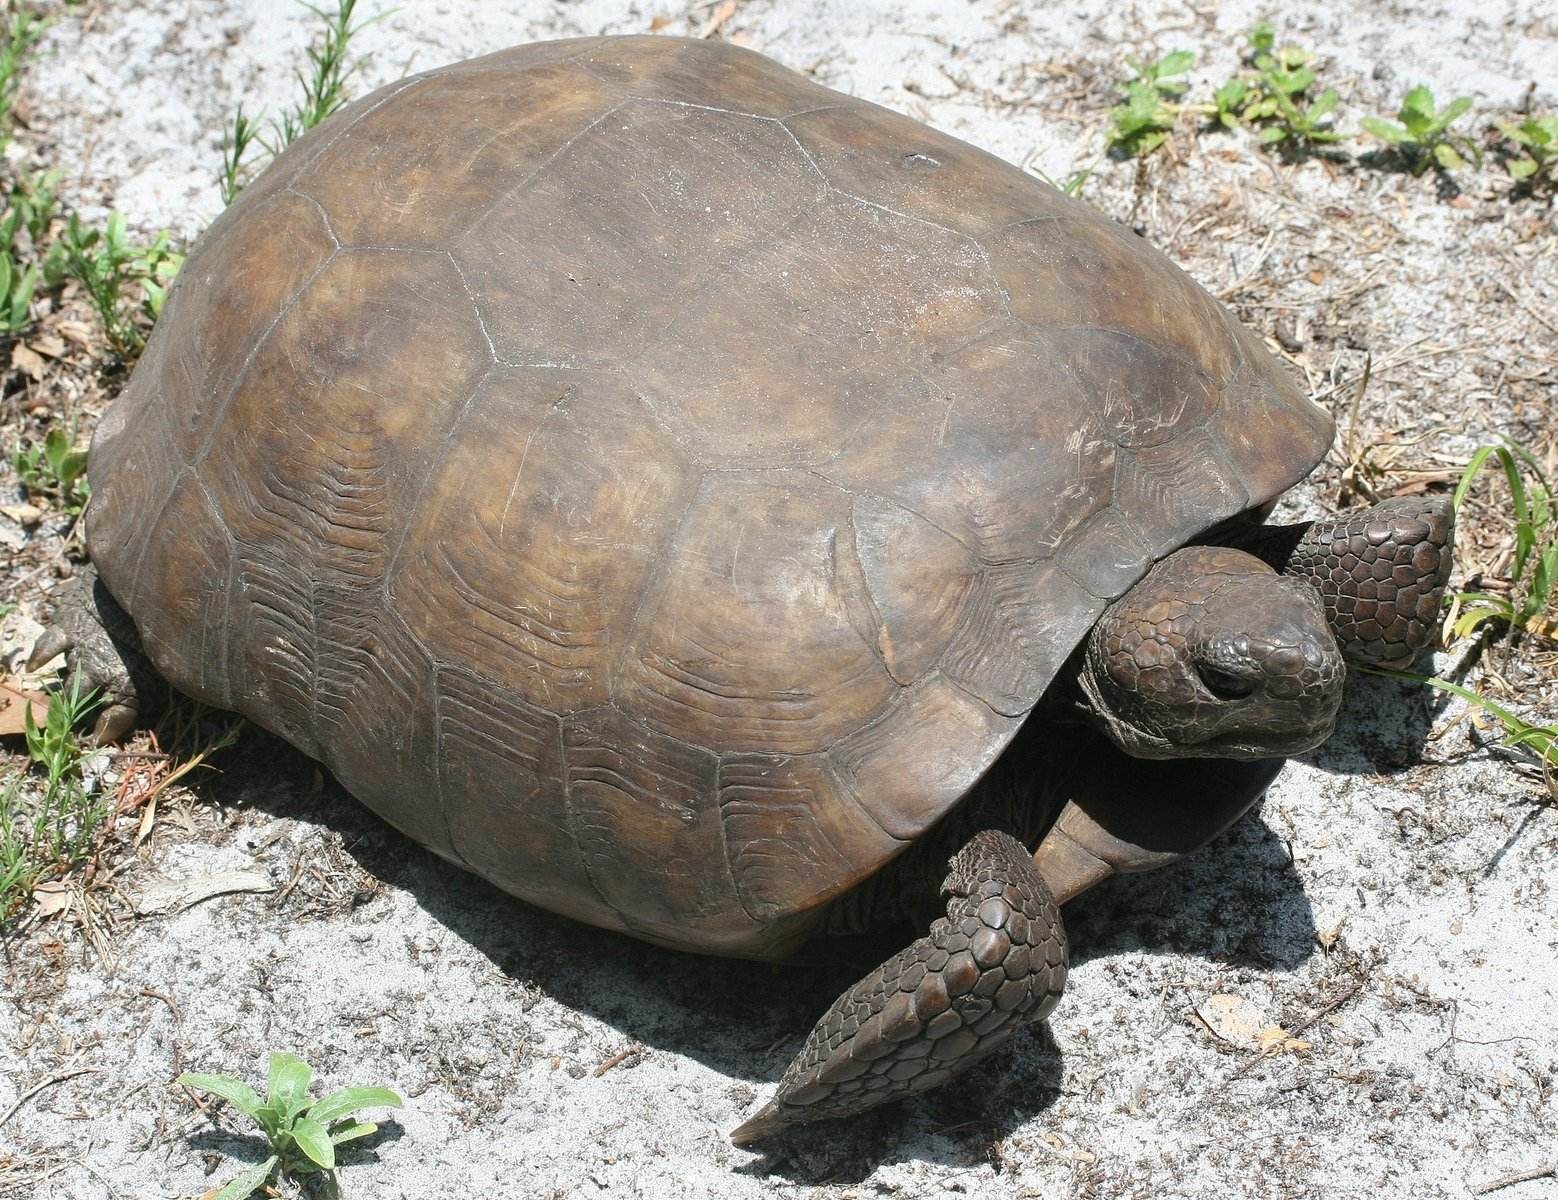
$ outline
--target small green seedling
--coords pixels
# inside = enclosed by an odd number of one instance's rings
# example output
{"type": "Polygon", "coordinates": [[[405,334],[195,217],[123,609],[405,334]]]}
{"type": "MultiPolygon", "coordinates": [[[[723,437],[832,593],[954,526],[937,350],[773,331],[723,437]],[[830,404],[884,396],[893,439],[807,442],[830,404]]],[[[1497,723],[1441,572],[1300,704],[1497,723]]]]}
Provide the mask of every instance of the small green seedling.
{"type": "Polygon", "coordinates": [[[350,44],[355,35],[380,16],[353,24],[357,0],[337,0],[333,13],[304,2],[302,6],[325,22],[322,35],[307,48],[308,69],[296,73],[303,97],[294,106],[269,123],[269,136],[264,131],[260,120],[246,115],[240,104],[223,139],[223,158],[218,180],[224,204],[231,204],[264,162],[249,162],[250,154],[257,144],[267,156],[274,157],[299,137],[337,111],[347,100],[348,84],[358,65],[349,59],[350,44]]]}
{"type": "Polygon", "coordinates": [[[74,438],[65,430],[57,426],[47,432],[42,444],[18,449],[13,457],[13,465],[28,493],[49,498],[72,516],[78,516],[90,495],[90,489],[85,477],[88,455],[87,449],[74,447],[74,438]]]}
{"type": "Polygon", "coordinates": [[[0,150],[9,142],[10,116],[18,84],[17,71],[22,59],[33,47],[42,35],[44,24],[39,18],[24,9],[13,11],[0,36],[0,150]]]}
{"type": "Polygon", "coordinates": [[[323,36],[307,49],[308,69],[296,75],[303,92],[303,100],[272,124],[274,139],[266,143],[273,155],[323,121],[346,102],[347,84],[357,66],[348,59],[351,39],[373,20],[353,24],[357,0],[337,0],[333,12],[307,4],[303,6],[325,22],[323,36]]]}
{"type": "Polygon", "coordinates": [[[1274,51],[1276,35],[1275,26],[1269,21],[1261,21],[1249,29],[1245,35],[1249,48],[1247,61],[1259,67],[1264,56],[1268,56],[1274,51]]]}
{"type": "Polygon", "coordinates": [[[1421,84],[1407,91],[1397,115],[1398,123],[1370,116],[1362,118],[1361,123],[1366,131],[1394,147],[1409,165],[1414,175],[1420,175],[1432,165],[1446,171],[1458,170],[1466,165],[1465,154],[1480,164],[1481,153],[1470,138],[1451,132],[1451,126],[1472,107],[1472,98],[1464,96],[1452,100],[1442,109],[1437,109],[1431,89],[1421,84]]]}
{"type": "Polygon", "coordinates": [[[253,145],[261,140],[260,127],[244,113],[241,104],[236,111],[230,128],[224,137],[223,146],[223,160],[219,180],[224,205],[230,205],[245,185],[249,172],[245,165],[245,159],[253,145]]]}
{"type": "Polygon", "coordinates": [[[1260,141],[1270,145],[1284,142],[1295,147],[1337,142],[1344,136],[1332,126],[1339,98],[1335,89],[1327,89],[1311,97],[1310,90],[1317,81],[1313,53],[1296,46],[1273,48],[1267,25],[1266,36],[1257,39],[1252,33],[1258,80],[1243,114],[1245,120],[1261,126],[1260,141]]]}
{"type": "Polygon", "coordinates": [[[1458,510],[1482,468],[1494,458],[1502,467],[1511,497],[1515,522],[1515,544],[1509,572],[1510,590],[1508,595],[1479,592],[1458,592],[1451,599],[1453,616],[1450,633],[1457,638],[1469,636],[1491,621],[1500,623],[1508,630],[1534,631],[1540,627],[1558,580],[1558,523],[1554,519],[1554,499],[1538,461],[1523,447],[1507,438],[1503,444],[1482,446],[1471,458],[1452,497],[1452,505],[1458,510]]]}
{"type": "Polygon", "coordinates": [[[1213,93],[1212,104],[1200,107],[1213,124],[1229,130],[1244,122],[1260,127],[1260,142],[1270,145],[1285,143],[1294,149],[1339,141],[1344,135],[1332,125],[1339,98],[1334,88],[1313,95],[1309,94],[1317,79],[1312,52],[1293,46],[1276,47],[1274,27],[1263,21],[1246,34],[1250,49],[1247,61],[1257,70],[1254,76],[1242,75],[1224,83],[1213,93]]]}
{"type": "Polygon", "coordinates": [[[1253,83],[1246,78],[1234,78],[1224,83],[1214,92],[1212,105],[1206,114],[1213,123],[1225,129],[1235,129],[1243,120],[1246,107],[1252,99],[1253,83]]]}
{"type": "MultiPolygon", "coordinates": [[[[0,253],[0,334],[13,335],[25,330],[31,322],[31,303],[40,279],[39,268],[32,263],[22,267],[8,249],[0,253]]],[[[9,221],[14,213],[6,217],[9,221]]]]}
{"type": "Polygon", "coordinates": [[[358,1121],[353,1114],[366,1107],[399,1107],[403,1103],[396,1093],[384,1087],[346,1087],[314,1102],[307,1097],[312,1070],[300,1057],[289,1053],[272,1053],[269,1057],[267,1095],[263,1100],[249,1085],[229,1076],[187,1073],[178,1077],[179,1084],[218,1096],[259,1124],[271,1146],[271,1156],[228,1182],[213,1200],[243,1200],[260,1189],[276,1171],[283,1177],[336,1170],[336,1146],[376,1133],[378,1125],[358,1121]]]}
{"type": "Polygon", "coordinates": [[[1558,114],[1542,117],[1527,117],[1518,127],[1502,121],[1496,123],[1506,138],[1518,149],[1507,161],[1507,169],[1511,177],[1519,182],[1535,185],[1540,182],[1553,183],[1558,175],[1553,169],[1558,163],[1558,114]]]}
{"type": "Polygon", "coordinates": [[[1153,62],[1127,61],[1137,74],[1122,87],[1126,102],[1110,112],[1112,126],[1107,139],[1109,149],[1130,158],[1149,154],[1163,143],[1171,132],[1179,109],[1168,102],[1184,93],[1189,82],[1182,78],[1194,64],[1194,55],[1189,50],[1175,50],[1153,62]]]}
{"type": "Polygon", "coordinates": [[[85,227],[73,213],[60,239],[66,274],[80,282],[101,322],[111,347],[122,359],[131,360],[145,344],[145,329],[159,317],[167,290],[184,257],[172,249],[167,235],[160,232],[149,246],[134,246],[128,239],[123,215],[114,211],[102,230],[85,227]]]}
{"type": "Polygon", "coordinates": [[[42,767],[47,777],[41,791],[26,785],[26,773],[16,773],[0,792],[0,921],[10,916],[25,904],[35,884],[48,871],[68,868],[86,859],[108,814],[107,805],[88,790],[80,769],[86,754],[74,729],[99,703],[94,693],[83,694],[76,679],[68,689],[51,694],[43,725],[36,723],[30,703],[24,710],[23,721],[28,756],[32,765],[42,767]]]}

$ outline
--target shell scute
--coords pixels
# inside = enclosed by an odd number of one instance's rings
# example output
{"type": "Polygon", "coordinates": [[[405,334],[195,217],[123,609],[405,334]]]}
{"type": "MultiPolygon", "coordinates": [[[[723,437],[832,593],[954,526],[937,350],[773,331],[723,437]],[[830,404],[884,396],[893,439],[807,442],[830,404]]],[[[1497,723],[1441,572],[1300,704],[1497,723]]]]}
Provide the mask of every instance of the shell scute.
{"type": "Polygon", "coordinates": [[[883,830],[849,794],[824,756],[786,757],[732,754],[720,762],[719,799],[724,841],[735,885],[746,910],[757,920],[769,920],[815,908],[845,890],[854,876],[857,862],[887,859],[902,848],[901,842],[883,830]]]}
{"type": "Polygon", "coordinates": [[[638,613],[636,639],[624,661],[615,701],[625,712],[668,735],[724,753],[804,754],[823,751],[883,710],[897,689],[861,628],[839,568],[839,554],[850,552],[848,495],[803,472],[709,472],[667,558],[664,580],[638,613]]]}
{"type": "Polygon", "coordinates": [[[697,482],[667,434],[657,428],[620,376],[599,372],[520,367],[496,369],[485,377],[449,433],[448,447],[426,483],[426,497],[405,535],[404,549],[390,573],[387,594],[418,637],[440,661],[465,663],[510,687],[529,702],[563,715],[609,703],[614,666],[629,644],[627,613],[648,584],[697,482]]]}
{"type": "Polygon", "coordinates": [[[622,368],[639,354],[667,341],[666,328],[710,282],[754,248],[772,240],[824,190],[820,178],[781,126],[744,116],[630,99],[610,109],[570,139],[550,161],[473,220],[452,247],[474,289],[498,353],[504,361],[622,368]]]}

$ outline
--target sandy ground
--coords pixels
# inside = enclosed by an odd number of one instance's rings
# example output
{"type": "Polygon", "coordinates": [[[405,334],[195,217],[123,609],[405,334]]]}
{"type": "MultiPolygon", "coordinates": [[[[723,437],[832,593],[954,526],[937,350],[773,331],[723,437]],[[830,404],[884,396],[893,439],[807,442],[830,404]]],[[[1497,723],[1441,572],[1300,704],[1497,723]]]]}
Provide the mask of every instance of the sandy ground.
{"type": "MultiPolygon", "coordinates": [[[[409,1104],[341,1173],[349,1196],[496,1196],[1451,1196],[1558,1159],[1558,910],[1552,886],[1558,827],[1541,785],[1452,708],[1411,687],[1357,680],[1332,743],[1288,767],[1256,814],[1182,868],[1107,884],[1068,909],[1074,973],[1056,1016],[961,1088],[798,1138],[769,1156],[732,1149],[723,1136],[767,1092],[817,1013],[864,962],[855,951],[786,970],[666,954],[526,908],[408,844],[257,732],[117,877],[127,900],[96,951],[76,929],[47,924],[8,948],[0,1014],[0,1194],[43,1199],[200,1196],[261,1152],[231,1119],[212,1124],[170,1080],[185,1068],[258,1076],[268,1049],[302,1052],[330,1083],[389,1083],[409,1104]],[[226,871],[256,872],[267,891],[221,896],[172,914],[132,915],[150,884],[226,871]]],[[[1087,198],[1140,229],[1281,346],[1318,396],[1344,414],[1366,352],[1375,370],[1354,434],[1386,491],[1422,476],[1440,479],[1496,431],[1538,444],[1553,417],[1558,270],[1551,208],[1514,197],[1493,166],[1455,187],[1346,163],[1281,163],[1240,135],[1183,136],[1145,172],[1102,162],[1087,198]]],[[[800,4],[745,0],[722,32],[839,88],[887,104],[1056,177],[1094,161],[1123,53],[1195,49],[1198,81],[1220,81],[1237,66],[1239,31],[1270,11],[1242,3],[1050,5],[933,0],[800,4]]],[[[214,177],[222,125],[240,98],[251,111],[281,106],[310,26],[293,3],[145,0],[62,7],[26,88],[34,132],[64,169],[71,203],[119,208],[137,228],[195,234],[220,208],[214,177]]],[[[1410,83],[1476,96],[1480,113],[1558,105],[1558,16],[1548,4],[1471,0],[1421,4],[1310,0],[1283,30],[1318,51],[1348,115],[1389,112],[1410,83]]],[[[583,33],[699,30],[714,10],[645,3],[405,0],[362,35],[361,91],[405,73],[529,39],[583,33]]],[[[1339,455],[1288,506],[1313,513],[1338,501],[1339,455]]],[[[1499,1191],[1508,1200],[1558,1195],[1550,1177],[1499,1191]]]]}

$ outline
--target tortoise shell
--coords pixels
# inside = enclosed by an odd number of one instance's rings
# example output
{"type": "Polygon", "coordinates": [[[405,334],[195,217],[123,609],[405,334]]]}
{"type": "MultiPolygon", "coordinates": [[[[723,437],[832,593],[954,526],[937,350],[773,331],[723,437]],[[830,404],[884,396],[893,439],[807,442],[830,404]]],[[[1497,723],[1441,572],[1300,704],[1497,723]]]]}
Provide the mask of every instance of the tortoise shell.
{"type": "Polygon", "coordinates": [[[1257,340],[1163,256],[1104,216],[969,145],[721,43],[634,36],[533,44],[402,80],[347,108],[286,150],[196,244],[131,383],[98,430],[91,457],[90,553],[160,669],[183,692],[244,714],[326,764],[346,788],[416,840],[533,903],[669,945],[756,957],[785,953],[833,898],[882,866],[956,804],[997,758],[1097,615],[1163,555],[1300,480],[1330,443],[1331,420],[1295,390],[1257,340]]]}

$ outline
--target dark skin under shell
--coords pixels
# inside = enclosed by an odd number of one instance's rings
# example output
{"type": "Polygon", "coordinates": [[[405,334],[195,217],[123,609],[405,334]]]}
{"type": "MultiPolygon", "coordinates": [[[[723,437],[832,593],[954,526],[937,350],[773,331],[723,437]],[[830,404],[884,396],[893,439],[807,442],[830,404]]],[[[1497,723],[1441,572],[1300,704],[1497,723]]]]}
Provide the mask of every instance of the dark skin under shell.
{"type": "Polygon", "coordinates": [[[1330,419],[1296,392],[1255,340],[1165,258],[1101,215],[969,146],[730,47],[646,37],[537,44],[411,78],[357,103],[287,150],[197,244],[135,378],[94,442],[89,547],[108,589],[134,616],[156,665],[180,690],[247,715],[325,762],[349,789],[414,838],[534,903],[674,946],[763,957],[786,953],[833,899],[892,858],[950,810],[995,760],[1097,615],[1163,554],[1300,479],[1330,441],[1330,419]]]}

